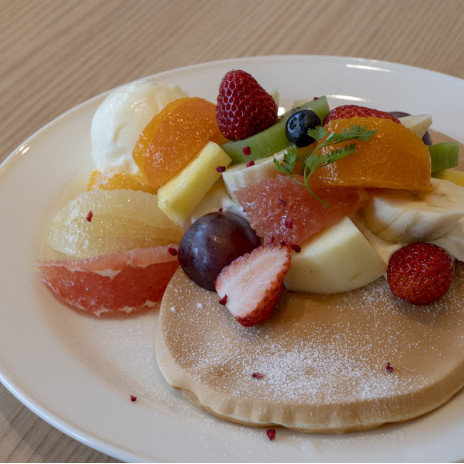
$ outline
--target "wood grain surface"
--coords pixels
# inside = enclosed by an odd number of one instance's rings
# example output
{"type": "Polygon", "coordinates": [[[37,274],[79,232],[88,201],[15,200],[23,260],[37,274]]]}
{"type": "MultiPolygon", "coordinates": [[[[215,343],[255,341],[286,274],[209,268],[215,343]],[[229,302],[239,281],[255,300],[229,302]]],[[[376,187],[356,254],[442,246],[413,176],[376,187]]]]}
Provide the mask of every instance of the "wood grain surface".
{"type": "MultiPolygon", "coordinates": [[[[155,73],[182,66],[228,58],[261,55],[290,54],[308,54],[350,56],[390,61],[426,68],[464,78],[464,1],[459,0],[21,0],[0,0],[0,162],[25,139],[49,121],[89,98],[123,83],[155,73]]],[[[27,409],[0,385],[0,462],[114,462],[113,458],[100,453],[62,434],[27,409]]]]}

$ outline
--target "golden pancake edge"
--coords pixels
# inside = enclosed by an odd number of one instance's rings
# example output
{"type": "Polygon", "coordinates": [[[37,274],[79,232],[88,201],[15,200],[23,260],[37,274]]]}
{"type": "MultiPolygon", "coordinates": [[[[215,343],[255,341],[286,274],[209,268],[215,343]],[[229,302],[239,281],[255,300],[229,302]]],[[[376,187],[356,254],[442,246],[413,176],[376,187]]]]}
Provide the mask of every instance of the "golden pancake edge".
{"type": "Polygon", "coordinates": [[[179,269],[166,290],[161,306],[155,342],[158,365],[166,380],[171,386],[182,391],[192,403],[210,413],[233,422],[262,427],[281,426],[301,432],[318,433],[336,433],[370,429],[389,423],[410,420],[436,409],[452,398],[464,385],[464,263],[456,262],[455,278],[449,292],[438,301],[426,306],[414,306],[393,296],[384,277],[361,289],[336,295],[317,295],[283,291],[271,317],[263,324],[247,328],[238,324],[226,308],[219,304],[217,294],[200,288],[179,269]]]}

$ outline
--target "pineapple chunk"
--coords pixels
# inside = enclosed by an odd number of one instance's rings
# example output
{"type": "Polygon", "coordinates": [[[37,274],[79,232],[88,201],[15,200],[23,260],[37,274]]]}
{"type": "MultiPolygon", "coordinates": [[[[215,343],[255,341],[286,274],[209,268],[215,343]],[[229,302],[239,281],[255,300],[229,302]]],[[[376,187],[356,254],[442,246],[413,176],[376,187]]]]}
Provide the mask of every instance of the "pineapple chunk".
{"type": "Polygon", "coordinates": [[[442,179],[448,180],[458,185],[463,186],[464,186],[464,171],[459,171],[454,169],[448,168],[450,169],[445,169],[434,174],[434,178],[435,177],[442,179]]]}
{"type": "Polygon", "coordinates": [[[219,166],[227,167],[232,161],[231,159],[220,146],[213,142],[208,142],[195,158],[182,170],[159,189],[157,193],[158,199],[158,206],[172,221],[178,225],[182,225],[185,220],[221,175],[222,174],[215,169],[219,166]]]}

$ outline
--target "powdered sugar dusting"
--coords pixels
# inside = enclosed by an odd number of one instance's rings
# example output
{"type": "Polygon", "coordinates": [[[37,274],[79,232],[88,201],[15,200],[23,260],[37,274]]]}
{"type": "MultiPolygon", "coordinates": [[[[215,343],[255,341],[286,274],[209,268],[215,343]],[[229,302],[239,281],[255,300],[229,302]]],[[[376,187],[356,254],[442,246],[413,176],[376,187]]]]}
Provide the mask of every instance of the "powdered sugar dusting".
{"type": "Polygon", "coordinates": [[[391,398],[408,396],[429,388],[457,364],[464,365],[464,358],[454,359],[456,347],[464,354],[464,303],[456,300],[456,293],[462,291],[462,270],[458,269],[459,276],[450,294],[438,303],[424,307],[416,307],[392,297],[384,278],[363,289],[335,296],[311,296],[284,294],[270,319],[267,323],[250,328],[241,327],[225,308],[217,304],[217,295],[184,282],[174,285],[170,303],[176,305],[176,312],[163,320],[164,335],[176,360],[187,376],[211,391],[239,401],[246,399],[293,405],[343,405],[370,403],[372,408],[387,404],[391,398]],[[261,379],[251,375],[256,372],[263,374],[261,379]],[[385,368],[389,362],[394,368],[390,371],[385,368]]]}

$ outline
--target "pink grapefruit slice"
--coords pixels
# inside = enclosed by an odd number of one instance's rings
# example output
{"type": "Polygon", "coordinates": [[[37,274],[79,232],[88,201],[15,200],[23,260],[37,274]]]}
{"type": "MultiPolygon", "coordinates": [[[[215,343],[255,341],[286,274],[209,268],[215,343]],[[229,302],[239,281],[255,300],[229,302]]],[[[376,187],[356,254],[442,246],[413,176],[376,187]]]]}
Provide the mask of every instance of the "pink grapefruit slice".
{"type": "Polygon", "coordinates": [[[304,187],[294,182],[290,177],[280,175],[275,178],[269,178],[234,192],[238,200],[250,220],[251,226],[259,236],[263,238],[265,243],[273,243],[278,244],[282,242],[289,246],[302,244],[302,242],[319,232],[335,224],[346,216],[357,211],[367,199],[367,194],[362,188],[334,187],[319,185],[310,185],[315,194],[331,206],[325,206],[318,200],[304,187]]]}
{"type": "Polygon", "coordinates": [[[57,299],[76,311],[103,318],[122,317],[132,316],[153,309],[161,300],[165,289],[178,266],[177,251],[177,245],[171,245],[151,248],[139,248],[124,252],[105,255],[82,259],[68,259],[56,260],[48,259],[39,261],[38,268],[40,277],[57,299]]]}

